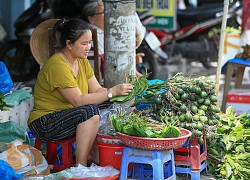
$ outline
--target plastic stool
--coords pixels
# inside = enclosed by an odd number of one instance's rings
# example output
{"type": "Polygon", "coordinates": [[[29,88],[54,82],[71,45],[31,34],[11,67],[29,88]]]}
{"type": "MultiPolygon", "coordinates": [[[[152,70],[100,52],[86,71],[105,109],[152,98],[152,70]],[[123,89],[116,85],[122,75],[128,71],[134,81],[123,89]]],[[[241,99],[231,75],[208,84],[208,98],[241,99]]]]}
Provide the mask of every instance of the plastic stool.
{"type": "Polygon", "coordinates": [[[186,147],[183,146],[183,147],[175,149],[174,152],[175,165],[181,165],[190,166],[192,171],[199,171],[201,168],[202,162],[206,160],[207,158],[206,138],[205,133],[204,132],[203,141],[204,139],[204,144],[202,145],[201,146],[198,142],[198,138],[196,137],[193,139],[188,141],[184,144],[186,147]]]}
{"type": "Polygon", "coordinates": [[[49,141],[45,142],[38,138],[36,138],[35,143],[35,148],[39,150],[40,150],[41,145],[42,143],[46,143],[46,159],[51,167],[51,170],[60,171],[69,168],[73,166],[73,161],[72,144],[76,141],[75,136],[74,138],[67,140],[53,141],[49,141]],[[57,164],[57,160],[59,159],[57,155],[56,148],[57,150],[57,145],[61,145],[62,149],[62,154],[61,159],[62,163],[61,164],[57,164]]]}
{"type": "Polygon", "coordinates": [[[200,170],[194,171],[192,171],[190,166],[188,167],[180,167],[176,166],[175,169],[176,169],[176,173],[182,173],[191,175],[191,180],[200,180],[200,173],[205,169],[207,173],[207,168],[206,161],[204,161],[201,166],[200,170]]]}
{"type": "Polygon", "coordinates": [[[128,164],[132,162],[133,164],[133,168],[132,179],[138,179],[143,180],[144,176],[143,166],[144,164],[148,164],[152,166],[152,170],[151,170],[153,178],[153,180],[163,180],[164,178],[164,164],[167,162],[171,161],[170,169],[172,176],[173,179],[176,180],[175,167],[173,150],[166,150],[162,151],[154,150],[145,150],[133,148],[125,146],[123,151],[121,168],[120,173],[120,180],[124,180],[127,179],[128,173],[128,164]]]}
{"type": "Polygon", "coordinates": [[[236,75],[234,84],[234,88],[238,89],[242,87],[242,84],[244,72],[246,67],[250,65],[248,64],[243,64],[235,62],[228,62],[227,65],[226,75],[224,88],[223,93],[223,98],[222,100],[221,111],[225,113],[226,107],[227,96],[230,88],[231,78],[235,69],[236,69],[236,75]]]}

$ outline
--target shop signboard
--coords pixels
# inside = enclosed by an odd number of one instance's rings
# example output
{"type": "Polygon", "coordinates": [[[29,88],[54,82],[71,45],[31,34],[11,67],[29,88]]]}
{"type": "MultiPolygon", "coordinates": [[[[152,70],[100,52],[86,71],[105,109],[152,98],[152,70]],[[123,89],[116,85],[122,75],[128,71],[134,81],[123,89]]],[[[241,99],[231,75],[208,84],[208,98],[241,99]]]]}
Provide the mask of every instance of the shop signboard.
{"type": "Polygon", "coordinates": [[[149,28],[161,29],[168,30],[175,30],[176,28],[176,0],[136,0],[136,9],[138,12],[149,11],[150,11],[150,15],[154,15],[155,17],[153,21],[148,25],[146,26],[149,28]]]}

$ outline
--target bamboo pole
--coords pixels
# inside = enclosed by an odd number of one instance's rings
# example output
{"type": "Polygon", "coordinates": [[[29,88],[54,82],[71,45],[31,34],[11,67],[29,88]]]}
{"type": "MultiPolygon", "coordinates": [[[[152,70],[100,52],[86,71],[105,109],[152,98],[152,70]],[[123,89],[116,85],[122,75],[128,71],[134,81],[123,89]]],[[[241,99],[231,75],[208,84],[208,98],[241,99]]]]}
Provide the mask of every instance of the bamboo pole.
{"type": "Polygon", "coordinates": [[[215,81],[216,93],[218,97],[220,84],[221,68],[221,62],[224,56],[223,54],[224,44],[225,37],[226,33],[226,29],[227,19],[228,11],[229,1],[233,1],[231,0],[224,0],[223,16],[221,28],[220,39],[219,48],[218,57],[218,61],[216,75],[216,83],[215,81]]]}

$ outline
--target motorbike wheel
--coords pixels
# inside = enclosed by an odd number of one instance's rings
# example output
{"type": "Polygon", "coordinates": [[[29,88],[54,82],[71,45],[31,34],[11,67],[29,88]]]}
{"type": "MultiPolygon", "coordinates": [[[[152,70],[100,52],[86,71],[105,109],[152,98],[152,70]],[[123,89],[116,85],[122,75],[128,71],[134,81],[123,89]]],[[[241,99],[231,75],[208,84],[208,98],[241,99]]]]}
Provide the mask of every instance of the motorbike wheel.
{"type": "MultiPolygon", "coordinates": [[[[207,50],[206,51],[205,55],[200,54],[199,57],[200,55],[201,62],[205,68],[214,68],[213,63],[218,61],[218,49],[219,41],[211,40],[205,35],[201,35],[199,39],[201,43],[201,47],[202,47],[207,50]]],[[[219,40],[219,36],[215,39],[219,40]]]]}
{"type": "Polygon", "coordinates": [[[4,44],[2,46],[0,49],[0,60],[4,62],[7,67],[13,82],[22,82],[30,80],[36,77],[39,71],[39,66],[32,55],[29,45],[30,44],[23,44],[21,41],[17,40],[10,40],[12,41],[8,41],[4,44]]]}
{"type": "Polygon", "coordinates": [[[218,52],[216,42],[213,41],[215,40],[210,40],[207,36],[206,34],[200,34],[195,37],[194,36],[192,40],[190,39],[185,39],[181,41],[178,41],[174,44],[167,44],[163,47],[164,51],[172,57],[175,57],[180,55],[188,61],[186,62],[200,62],[206,68],[211,68],[215,67],[212,64],[217,61],[217,56],[218,52]]]}
{"type": "Polygon", "coordinates": [[[141,74],[145,75],[146,73],[149,74],[148,79],[153,79],[157,78],[158,73],[158,63],[156,58],[151,50],[144,47],[145,46],[141,46],[137,48],[137,53],[141,52],[145,54],[145,56],[143,58],[143,62],[142,64],[137,66],[137,72],[138,70],[141,74]]]}

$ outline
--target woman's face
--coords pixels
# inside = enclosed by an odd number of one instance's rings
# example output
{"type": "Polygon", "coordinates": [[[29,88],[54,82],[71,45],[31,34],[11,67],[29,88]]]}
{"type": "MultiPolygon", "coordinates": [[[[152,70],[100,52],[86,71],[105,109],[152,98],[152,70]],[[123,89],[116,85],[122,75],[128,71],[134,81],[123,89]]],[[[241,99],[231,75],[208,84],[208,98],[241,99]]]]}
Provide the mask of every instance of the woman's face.
{"type": "Polygon", "coordinates": [[[95,10],[95,14],[94,15],[89,17],[89,20],[91,24],[93,24],[103,30],[104,30],[104,7],[103,3],[98,5],[97,5],[95,10]]]}
{"type": "Polygon", "coordinates": [[[92,32],[89,30],[87,31],[81,35],[79,39],[69,46],[71,46],[71,51],[73,58],[78,58],[83,59],[87,58],[89,52],[91,47],[92,39],[92,32]]]}

